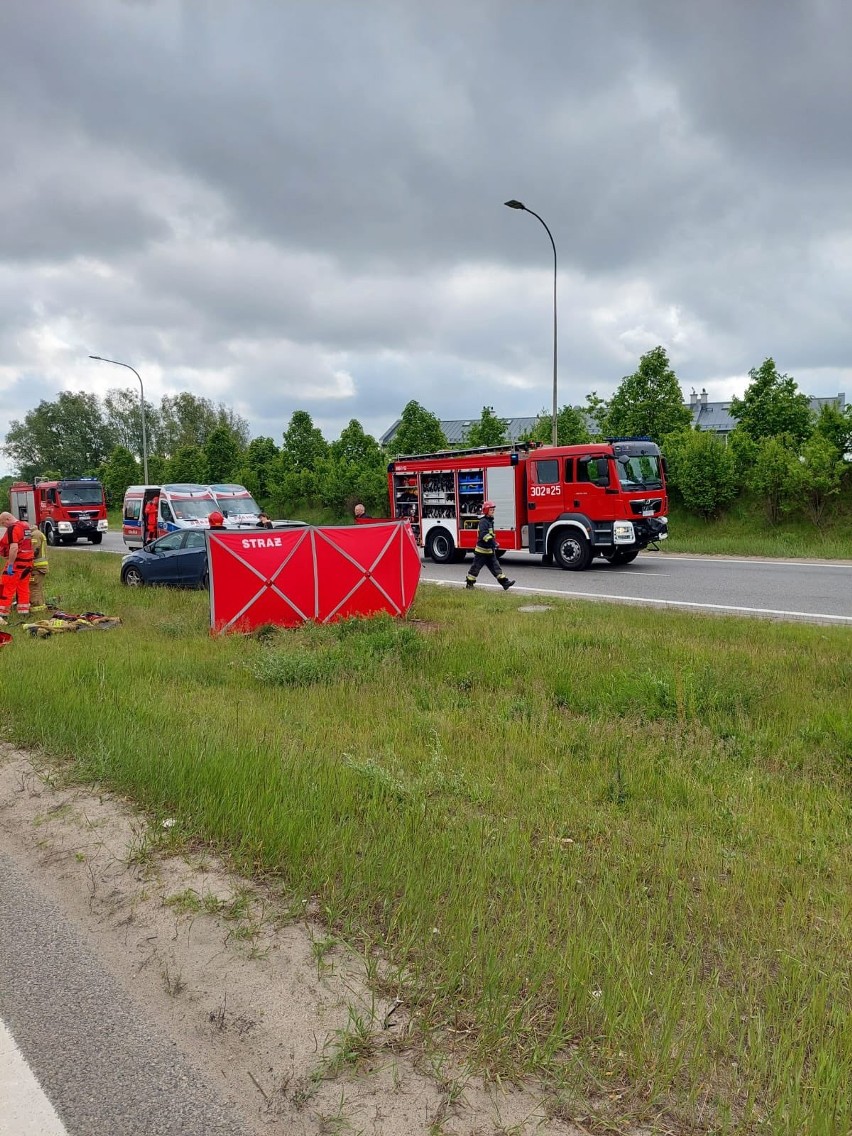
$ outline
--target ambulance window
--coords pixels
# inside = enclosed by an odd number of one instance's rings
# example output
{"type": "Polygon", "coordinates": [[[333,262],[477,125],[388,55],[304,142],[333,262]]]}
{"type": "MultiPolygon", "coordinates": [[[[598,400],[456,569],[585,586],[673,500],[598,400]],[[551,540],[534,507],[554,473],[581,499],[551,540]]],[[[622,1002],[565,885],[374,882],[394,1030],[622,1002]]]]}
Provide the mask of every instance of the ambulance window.
{"type": "Polygon", "coordinates": [[[124,509],[124,519],[128,521],[138,521],[140,517],[141,503],[141,499],[130,499],[125,502],[124,509]]]}
{"type": "Polygon", "coordinates": [[[174,516],[171,507],[168,503],[161,500],[160,505],[160,511],[161,517],[164,522],[174,523],[174,516]]]}
{"type": "Polygon", "coordinates": [[[559,464],[558,459],[548,459],[535,462],[537,484],[557,484],[559,481],[559,464]]]}

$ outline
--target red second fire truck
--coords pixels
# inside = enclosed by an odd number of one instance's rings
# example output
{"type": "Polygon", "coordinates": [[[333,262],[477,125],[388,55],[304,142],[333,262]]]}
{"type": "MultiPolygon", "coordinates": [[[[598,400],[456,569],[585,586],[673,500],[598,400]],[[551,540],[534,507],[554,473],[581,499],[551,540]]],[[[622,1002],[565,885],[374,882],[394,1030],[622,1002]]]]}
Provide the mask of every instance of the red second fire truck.
{"type": "Polygon", "coordinates": [[[107,514],[102,484],[94,477],[57,480],[36,480],[32,483],[16,482],[10,488],[11,513],[18,518],[42,529],[49,545],[72,544],[82,537],[94,544],[100,544],[108,527],[107,514]]]}
{"type": "Polygon", "coordinates": [[[484,500],[495,501],[495,533],[501,550],[526,550],[569,570],[583,570],[598,556],[615,566],[630,564],[642,549],[667,537],[667,499],[665,483],[665,463],[656,444],[646,439],[630,438],[591,444],[555,447],[528,443],[401,457],[389,464],[389,489],[392,517],[409,519],[426,556],[439,563],[463,560],[476,543],[477,528],[484,500]]]}

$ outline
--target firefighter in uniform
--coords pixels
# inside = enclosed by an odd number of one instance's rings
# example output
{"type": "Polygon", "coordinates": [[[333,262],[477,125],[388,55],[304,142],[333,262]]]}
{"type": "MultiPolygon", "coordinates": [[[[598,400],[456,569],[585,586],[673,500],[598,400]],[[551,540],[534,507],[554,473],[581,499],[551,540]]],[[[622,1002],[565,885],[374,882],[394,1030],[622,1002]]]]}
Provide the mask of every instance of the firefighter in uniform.
{"type": "Polygon", "coordinates": [[[0,592],[0,622],[5,623],[9,615],[13,600],[17,599],[17,609],[19,614],[28,615],[30,610],[30,578],[32,570],[33,556],[32,544],[29,537],[29,526],[24,522],[17,521],[11,512],[1,512],[0,517],[0,525],[5,527],[5,534],[0,542],[0,555],[6,558],[7,562],[2,575],[2,592],[0,592]]]}
{"type": "Polygon", "coordinates": [[[506,591],[516,582],[507,578],[500,566],[497,554],[499,550],[496,541],[494,529],[494,520],[495,502],[485,501],[482,507],[483,515],[479,522],[473,563],[466,577],[466,588],[472,589],[483,566],[487,566],[489,570],[506,591]]]}
{"type": "Polygon", "coordinates": [[[32,573],[30,579],[30,598],[32,611],[44,610],[46,606],[44,593],[45,579],[49,569],[46,551],[46,539],[44,533],[37,527],[30,529],[30,538],[33,550],[33,556],[32,573]]]}

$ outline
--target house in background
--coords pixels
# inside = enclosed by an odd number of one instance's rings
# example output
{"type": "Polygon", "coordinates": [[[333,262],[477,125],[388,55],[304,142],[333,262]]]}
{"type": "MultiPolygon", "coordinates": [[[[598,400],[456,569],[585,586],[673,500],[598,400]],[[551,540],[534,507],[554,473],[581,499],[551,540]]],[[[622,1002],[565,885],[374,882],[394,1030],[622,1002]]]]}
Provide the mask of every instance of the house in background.
{"type": "MultiPolygon", "coordinates": [[[[697,429],[713,432],[725,442],[737,424],[737,420],[730,414],[731,400],[709,402],[707,392],[704,388],[699,395],[692,389],[688,405],[693,417],[693,424],[697,429]]],[[[836,396],[822,397],[811,397],[809,401],[812,412],[817,416],[824,405],[834,405],[842,412],[845,407],[845,394],[840,393],[836,396]]]]}
{"type": "MultiPolygon", "coordinates": [[[[711,431],[725,441],[738,423],[730,414],[731,401],[709,401],[706,389],[699,394],[691,390],[688,406],[693,416],[693,425],[700,430],[711,431]]],[[[466,433],[478,419],[462,420],[441,420],[440,425],[452,448],[464,445],[466,433]]],[[[515,443],[532,432],[538,420],[537,416],[501,419],[506,426],[508,443],[515,443]]],[[[810,398],[811,409],[817,416],[824,405],[834,405],[842,412],[845,408],[845,394],[840,393],[835,396],[810,398]]],[[[398,418],[378,440],[383,447],[392,449],[393,440],[401,422],[398,418]]],[[[590,423],[588,428],[593,429],[595,424],[590,423]]]]}

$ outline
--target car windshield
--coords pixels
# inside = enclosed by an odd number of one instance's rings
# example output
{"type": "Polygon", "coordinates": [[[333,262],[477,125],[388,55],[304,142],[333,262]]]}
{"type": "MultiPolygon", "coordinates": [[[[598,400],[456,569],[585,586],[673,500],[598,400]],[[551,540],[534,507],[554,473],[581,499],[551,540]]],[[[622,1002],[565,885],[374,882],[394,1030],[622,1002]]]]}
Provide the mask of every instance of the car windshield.
{"type": "Polygon", "coordinates": [[[98,506],[103,504],[103,492],[100,483],[90,485],[68,486],[62,486],[59,491],[60,499],[64,505],[79,506],[98,506]]]}
{"type": "Polygon", "coordinates": [[[226,517],[230,515],[259,514],[260,510],[258,505],[250,494],[233,496],[216,495],[219,508],[226,517]]]}
{"type": "Polygon", "coordinates": [[[215,510],[216,504],[211,498],[176,499],[172,498],[171,503],[176,518],[183,521],[196,520],[196,521],[207,520],[211,512],[215,510]]]}
{"type": "Polygon", "coordinates": [[[620,457],[616,463],[620,484],[625,490],[648,489],[662,489],[662,480],[660,468],[660,457],[651,455],[637,455],[626,457],[620,457]]]}

